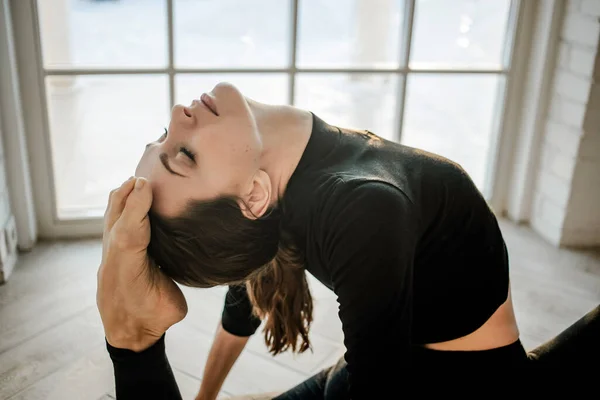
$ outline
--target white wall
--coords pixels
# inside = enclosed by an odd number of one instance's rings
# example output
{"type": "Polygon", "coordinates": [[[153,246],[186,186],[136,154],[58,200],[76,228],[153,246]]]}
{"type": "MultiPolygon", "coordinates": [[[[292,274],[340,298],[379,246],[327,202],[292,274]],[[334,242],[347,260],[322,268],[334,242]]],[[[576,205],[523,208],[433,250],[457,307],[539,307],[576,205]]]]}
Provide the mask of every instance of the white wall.
{"type": "MultiPolygon", "coordinates": [[[[570,59],[578,61],[573,64],[591,82],[586,111],[583,122],[578,152],[573,175],[570,201],[565,217],[562,240],[563,245],[589,246],[600,245],[600,51],[593,57],[592,50],[579,50],[573,47],[570,59]]],[[[600,18],[600,0],[594,1],[596,15],[600,18]]]]}
{"type": "MultiPolygon", "coordinates": [[[[3,144],[4,136],[0,122],[0,231],[7,222],[9,217],[11,214],[10,209],[10,205],[5,168],[4,148],[3,144]]],[[[0,121],[1,123],[1,116],[0,121]]]]}
{"type": "Polygon", "coordinates": [[[555,245],[576,246],[600,246],[600,85],[593,80],[600,77],[600,68],[598,61],[598,48],[600,36],[600,0],[567,0],[560,38],[558,59],[549,92],[550,104],[543,128],[539,167],[535,181],[530,225],[542,236],[555,245]]]}
{"type": "Polygon", "coordinates": [[[3,143],[4,139],[4,135],[1,126],[1,115],[0,118],[0,283],[4,282],[12,272],[16,261],[16,247],[17,243],[15,221],[12,215],[5,169],[6,168],[5,155],[3,143]]]}

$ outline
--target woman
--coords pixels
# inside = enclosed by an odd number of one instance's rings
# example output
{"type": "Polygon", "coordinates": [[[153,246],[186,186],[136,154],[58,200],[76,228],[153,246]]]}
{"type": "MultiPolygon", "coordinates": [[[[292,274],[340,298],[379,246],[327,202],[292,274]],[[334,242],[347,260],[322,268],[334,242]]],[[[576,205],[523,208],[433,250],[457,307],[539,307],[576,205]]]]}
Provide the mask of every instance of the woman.
{"type": "MultiPolygon", "coordinates": [[[[229,284],[222,322],[211,351],[198,398],[214,398],[237,356],[263,319],[265,340],[273,355],[289,349],[300,352],[309,348],[312,302],[305,276],[306,270],[337,294],[347,353],[334,369],[326,370],[277,398],[367,399],[395,393],[406,368],[477,368],[530,365],[531,361],[521,344],[510,295],[508,254],[495,215],[462,167],[440,156],[384,140],[373,133],[330,126],[312,113],[287,106],[264,105],[244,97],[233,85],[222,83],[188,107],[174,106],[169,129],[155,142],[148,145],[135,173],[151,182],[149,261],[161,268],[143,267],[152,288],[164,287],[169,296],[157,296],[164,318],[146,342],[119,339],[127,335],[109,334],[117,319],[108,316],[107,295],[100,295],[99,305],[107,333],[107,346],[114,362],[118,389],[124,398],[132,382],[158,380],[151,393],[177,391],[164,354],[164,331],[184,316],[182,296],[166,277],[195,288],[229,284]],[[159,361],[143,373],[126,367],[136,359],[159,361]]],[[[118,190],[107,213],[104,270],[110,270],[110,246],[129,247],[131,240],[110,233],[123,217],[132,188],[131,181],[118,190]]],[[[146,233],[149,200],[136,211],[146,233]]],[[[597,311],[585,320],[586,338],[598,324],[597,311]]],[[[138,254],[144,253],[147,238],[135,241],[138,254]]],[[[140,319],[140,313],[129,312],[130,317],[140,319]]]]}

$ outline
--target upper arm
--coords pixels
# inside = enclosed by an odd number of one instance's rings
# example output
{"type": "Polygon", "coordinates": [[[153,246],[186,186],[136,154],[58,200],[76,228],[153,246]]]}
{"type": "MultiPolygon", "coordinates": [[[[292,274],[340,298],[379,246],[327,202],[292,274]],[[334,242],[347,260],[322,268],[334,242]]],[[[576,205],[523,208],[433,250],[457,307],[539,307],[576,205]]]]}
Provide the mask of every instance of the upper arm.
{"type": "Polygon", "coordinates": [[[227,293],[225,297],[225,301],[222,314],[222,323],[223,329],[232,334],[237,336],[241,336],[245,337],[253,335],[261,324],[261,320],[253,314],[253,308],[247,293],[245,285],[230,285],[227,293]]]}
{"type": "Polygon", "coordinates": [[[387,379],[385,374],[394,372],[385,368],[390,358],[392,364],[398,365],[408,360],[410,345],[412,309],[412,287],[413,265],[417,234],[418,216],[412,202],[399,189],[384,183],[368,182],[344,192],[343,197],[336,198],[329,211],[327,234],[323,236],[325,260],[331,272],[334,289],[339,301],[339,315],[342,322],[347,352],[345,356],[350,379],[350,389],[353,398],[362,398],[367,389],[372,397],[374,385],[382,389],[387,379]]]}

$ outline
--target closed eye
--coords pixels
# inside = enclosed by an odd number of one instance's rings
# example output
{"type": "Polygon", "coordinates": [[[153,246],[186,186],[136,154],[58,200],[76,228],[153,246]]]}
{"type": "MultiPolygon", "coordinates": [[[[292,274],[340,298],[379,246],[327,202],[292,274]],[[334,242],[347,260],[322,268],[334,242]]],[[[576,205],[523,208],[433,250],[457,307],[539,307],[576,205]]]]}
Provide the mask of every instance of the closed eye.
{"type": "Polygon", "coordinates": [[[195,163],[195,154],[185,147],[181,146],[179,151],[189,158],[191,161],[195,163]]]}
{"type": "MultiPolygon", "coordinates": [[[[195,163],[196,159],[195,153],[190,150],[184,146],[181,146],[179,150],[182,153],[187,157],[193,162],[195,163]]],[[[165,141],[168,135],[168,131],[167,128],[164,128],[164,132],[162,136],[158,139],[159,143],[165,141]]]]}

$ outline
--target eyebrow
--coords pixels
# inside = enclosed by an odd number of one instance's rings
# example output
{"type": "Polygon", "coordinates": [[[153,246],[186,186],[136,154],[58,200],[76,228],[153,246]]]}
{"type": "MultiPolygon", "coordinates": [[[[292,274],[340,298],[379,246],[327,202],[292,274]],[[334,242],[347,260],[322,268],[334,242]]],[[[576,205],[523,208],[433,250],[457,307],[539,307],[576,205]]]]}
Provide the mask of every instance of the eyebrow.
{"type": "Polygon", "coordinates": [[[158,156],[166,170],[170,172],[171,174],[176,175],[181,177],[185,177],[185,176],[178,173],[171,169],[170,164],[169,166],[168,156],[166,153],[162,153],[158,156]]]}

